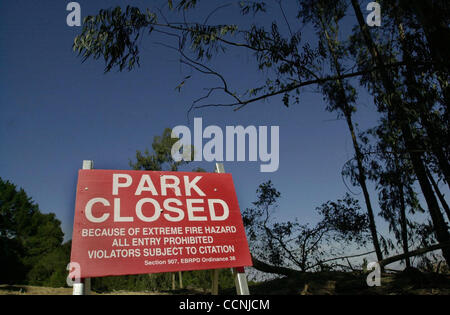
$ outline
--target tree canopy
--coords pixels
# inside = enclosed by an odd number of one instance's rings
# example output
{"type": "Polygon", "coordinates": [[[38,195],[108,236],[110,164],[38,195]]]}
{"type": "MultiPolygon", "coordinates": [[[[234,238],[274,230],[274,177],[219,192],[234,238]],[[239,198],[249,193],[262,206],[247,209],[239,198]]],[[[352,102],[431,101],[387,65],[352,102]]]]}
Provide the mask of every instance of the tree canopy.
{"type": "Polygon", "coordinates": [[[45,281],[55,284],[64,285],[66,276],[61,274],[69,260],[70,250],[63,253],[60,250],[64,236],[60,222],[53,213],[44,214],[23,189],[19,189],[13,184],[0,178],[0,237],[1,261],[0,282],[7,283],[20,283],[28,281],[37,284],[41,284],[45,281]],[[47,274],[42,274],[36,270],[41,268],[44,260],[48,261],[54,255],[63,255],[66,259],[52,262],[54,268],[47,267],[47,274]]]}

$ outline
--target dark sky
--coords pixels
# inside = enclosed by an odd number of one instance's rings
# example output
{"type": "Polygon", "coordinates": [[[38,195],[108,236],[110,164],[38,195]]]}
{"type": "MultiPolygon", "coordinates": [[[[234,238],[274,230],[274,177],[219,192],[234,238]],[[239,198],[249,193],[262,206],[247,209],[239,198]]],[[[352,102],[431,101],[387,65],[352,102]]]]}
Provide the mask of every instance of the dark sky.
{"type": "MultiPolygon", "coordinates": [[[[154,136],[162,133],[165,128],[188,124],[187,112],[192,101],[203,93],[202,88],[217,85],[212,79],[195,74],[180,94],[175,88],[185,76],[193,74],[190,69],[180,66],[176,53],[155,43],[162,39],[157,36],[143,39],[141,68],[131,72],[103,74],[103,61],[87,61],[84,65],[72,50],[72,41],[82,28],[66,26],[66,4],[70,1],[40,1],[6,0],[0,3],[0,177],[24,188],[44,212],[54,212],[61,221],[67,239],[71,239],[77,171],[85,159],[95,160],[95,169],[129,169],[129,160],[133,158],[136,151],[150,147],[154,136]]],[[[204,125],[233,126],[280,126],[280,169],[275,173],[259,173],[259,163],[225,163],[226,171],[233,174],[241,208],[249,207],[256,197],[255,191],[262,182],[271,179],[282,195],[278,210],[280,219],[298,218],[301,223],[316,221],[315,208],[325,202],[342,197],[347,190],[340,175],[343,164],[352,157],[353,151],[345,122],[336,120],[336,115],[326,112],[322,96],[307,88],[301,95],[301,103],[290,108],[284,107],[279,99],[256,103],[238,112],[234,112],[228,108],[215,108],[196,111],[190,117],[202,117],[204,125]]],[[[217,70],[223,71],[233,87],[241,90],[264,82],[263,76],[255,70],[251,54],[243,50],[232,50],[213,63],[217,70]]],[[[361,92],[356,119],[362,127],[371,126],[377,119],[369,96],[361,92]]],[[[97,14],[98,9],[127,4],[123,1],[93,1],[81,0],[82,16],[97,14]]],[[[251,16],[243,18],[236,15],[236,5],[217,12],[212,22],[225,22],[235,20],[244,25],[251,16]]],[[[164,1],[132,1],[141,8],[158,6],[165,10],[164,1]]],[[[191,164],[186,170],[199,166],[213,172],[213,163],[191,164]]],[[[201,10],[187,15],[193,20],[210,12],[201,10]]],[[[305,39],[314,39],[313,30],[304,29],[305,39]]],[[[265,22],[281,18],[276,15],[267,15],[265,22]]],[[[292,16],[296,13],[286,10],[292,16]]]]}

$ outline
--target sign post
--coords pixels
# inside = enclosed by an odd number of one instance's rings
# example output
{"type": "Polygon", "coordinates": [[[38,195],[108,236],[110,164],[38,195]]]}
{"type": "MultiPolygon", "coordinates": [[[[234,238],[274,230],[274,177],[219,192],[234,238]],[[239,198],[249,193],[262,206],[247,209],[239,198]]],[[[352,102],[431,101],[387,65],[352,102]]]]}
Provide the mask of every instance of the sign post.
{"type": "Polygon", "coordinates": [[[211,271],[212,281],[212,285],[211,294],[214,295],[218,295],[219,293],[219,285],[218,287],[219,279],[219,269],[215,269],[211,271]]]}
{"type": "MultiPolygon", "coordinates": [[[[90,295],[91,287],[91,279],[89,278],[80,279],[78,283],[74,283],[73,288],[73,295],[90,295]]],[[[94,162],[90,160],[84,160],[83,162],[82,169],[85,170],[92,170],[94,167],[94,162]]]]}
{"type": "MultiPolygon", "coordinates": [[[[249,289],[244,267],[237,267],[239,268],[234,268],[232,269],[236,287],[237,293],[239,295],[250,295],[249,289]]],[[[215,291],[218,295],[218,275],[219,277],[218,270],[214,273],[213,286],[213,295],[215,291]]],[[[216,163],[216,173],[225,173],[224,165],[221,163],[216,163]]]]}
{"type": "Polygon", "coordinates": [[[239,267],[241,268],[233,268],[233,272],[237,293],[239,295],[250,295],[249,289],[244,267],[239,267]]]}

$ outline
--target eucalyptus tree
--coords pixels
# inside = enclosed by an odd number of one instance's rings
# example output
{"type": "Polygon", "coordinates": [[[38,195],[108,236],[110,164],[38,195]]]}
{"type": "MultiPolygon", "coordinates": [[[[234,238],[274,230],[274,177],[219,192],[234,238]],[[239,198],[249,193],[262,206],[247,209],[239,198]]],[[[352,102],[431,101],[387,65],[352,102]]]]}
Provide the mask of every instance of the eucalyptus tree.
{"type": "MultiPolygon", "coordinates": [[[[90,58],[105,60],[105,73],[117,68],[119,71],[132,70],[140,65],[141,58],[141,38],[145,35],[154,36],[159,35],[167,37],[164,46],[178,52],[181,64],[188,67],[205,76],[210,81],[218,81],[217,86],[205,88],[205,93],[191,103],[192,108],[219,107],[228,107],[237,110],[254,103],[273,97],[281,97],[284,105],[289,106],[300,101],[299,97],[302,87],[313,86],[329,81],[356,77],[368,72],[374,72],[375,68],[354,72],[347,72],[340,77],[324,71],[315,63],[322,50],[309,41],[301,31],[303,24],[296,19],[296,30],[287,19],[282,1],[275,1],[279,5],[269,8],[265,1],[237,1],[241,13],[246,17],[253,14],[254,19],[250,26],[244,29],[235,24],[211,24],[212,17],[223,7],[219,5],[202,20],[197,22],[189,22],[185,17],[187,10],[197,9],[202,1],[190,0],[168,1],[174,13],[179,12],[181,22],[170,22],[165,16],[148,10],[144,11],[136,7],[127,6],[124,10],[120,7],[102,10],[95,16],[87,16],[84,20],[81,34],[74,39],[73,49],[84,61],[90,58]],[[233,49],[251,52],[256,63],[256,68],[265,79],[263,85],[255,85],[239,89],[233,87],[232,81],[214,69],[213,60],[218,60],[233,49]],[[270,13],[283,17],[282,22],[270,22],[261,17],[262,23],[258,23],[258,17],[270,13]],[[221,92],[230,102],[216,103],[210,102],[212,95],[221,92]]],[[[294,10],[299,10],[299,4],[290,3],[294,10]]],[[[179,88],[194,76],[187,76],[179,88]]],[[[397,68],[399,63],[385,66],[397,68]]]]}
{"type": "MultiPolygon", "coordinates": [[[[397,50],[397,54],[403,57],[406,66],[402,70],[404,93],[409,99],[410,115],[416,115],[418,125],[423,131],[422,135],[424,150],[431,155],[438,167],[435,168],[437,174],[443,177],[450,188],[449,139],[449,122],[448,101],[449,73],[445,71],[445,65],[437,61],[431,45],[427,43],[428,36],[425,26],[418,24],[418,19],[410,12],[410,7],[390,1],[384,4],[391,22],[387,27],[391,34],[395,34],[396,42],[392,44],[390,49],[397,50]]],[[[439,5],[440,1],[436,1],[435,8],[439,5]]]]}
{"type": "Polygon", "coordinates": [[[358,201],[348,195],[336,201],[329,201],[316,208],[316,212],[320,215],[321,219],[316,225],[302,224],[296,220],[283,222],[275,221],[278,210],[278,201],[281,195],[272,182],[268,181],[260,185],[257,191],[257,200],[243,212],[243,220],[247,233],[251,251],[254,259],[264,261],[270,264],[272,273],[288,275],[290,270],[297,270],[301,272],[307,272],[317,270],[326,270],[342,266],[338,265],[336,261],[344,259],[343,254],[336,246],[330,246],[331,243],[341,243],[343,247],[352,246],[356,248],[366,245],[369,235],[369,223],[367,215],[361,208],[358,201]]]}
{"type": "MultiPolygon", "coordinates": [[[[370,65],[376,65],[377,69],[375,75],[370,78],[373,84],[377,88],[373,90],[381,105],[383,110],[387,112],[391,119],[394,120],[401,133],[401,138],[411,162],[416,176],[428,207],[437,239],[442,244],[447,244],[450,240],[450,235],[435,195],[430,182],[427,176],[426,169],[424,162],[425,155],[416,131],[414,124],[414,117],[409,110],[408,105],[402,98],[402,92],[396,85],[396,80],[397,73],[393,73],[386,65],[392,63],[392,56],[383,53],[375,41],[371,32],[365,22],[364,17],[359,4],[358,0],[351,0],[351,4],[357,18],[359,30],[355,37],[359,37],[359,43],[363,48],[359,55],[366,53],[365,61],[370,65]]],[[[442,249],[443,255],[447,262],[450,263],[450,250],[446,247],[442,249]]]]}
{"type": "MultiPolygon", "coordinates": [[[[390,229],[401,246],[404,254],[408,254],[417,232],[416,226],[416,222],[408,218],[408,214],[423,213],[414,184],[415,180],[414,174],[411,163],[406,154],[400,136],[400,130],[387,119],[385,118],[380,120],[380,124],[376,127],[370,130],[363,136],[365,145],[365,151],[372,153],[364,160],[367,164],[368,176],[375,183],[379,198],[380,214],[389,224],[390,229]],[[370,136],[378,140],[371,143],[367,138],[370,136]]],[[[405,261],[407,267],[411,266],[410,258],[406,256],[405,261]]]]}
{"type": "Polygon", "coordinates": [[[348,56],[346,46],[339,38],[340,24],[347,11],[348,7],[345,1],[311,0],[311,1],[300,1],[301,9],[298,15],[306,22],[312,22],[317,31],[317,35],[320,41],[319,47],[323,47],[321,55],[324,59],[324,63],[329,65],[332,72],[338,79],[321,84],[322,92],[327,101],[328,105],[327,110],[334,112],[337,111],[339,115],[344,117],[348,127],[355,153],[356,167],[356,182],[362,189],[368,215],[372,240],[378,261],[383,259],[382,251],[379,243],[377,230],[375,220],[375,216],[367,184],[366,170],[363,164],[364,157],[358,139],[353,121],[353,115],[356,110],[356,89],[346,80],[341,78],[346,69],[343,64],[348,56]]]}

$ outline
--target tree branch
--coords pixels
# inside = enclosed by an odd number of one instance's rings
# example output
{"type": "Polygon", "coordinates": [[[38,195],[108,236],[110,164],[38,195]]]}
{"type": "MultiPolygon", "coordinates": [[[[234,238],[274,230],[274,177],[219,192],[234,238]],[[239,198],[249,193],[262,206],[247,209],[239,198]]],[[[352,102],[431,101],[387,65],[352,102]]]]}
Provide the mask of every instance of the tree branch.
{"type": "Polygon", "coordinates": [[[450,247],[450,242],[446,243],[438,244],[428,247],[415,250],[407,253],[394,256],[383,260],[379,262],[380,266],[383,267],[398,261],[403,260],[407,258],[421,255],[426,254],[426,253],[450,247]]]}
{"type": "Polygon", "coordinates": [[[300,275],[304,274],[303,272],[293,269],[285,267],[277,266],[270,265],[259,260],[252,256],[253,266],[256,269],[262,272],[275,274],[282,275],[290,277],[291,276],[300,275]]]}

